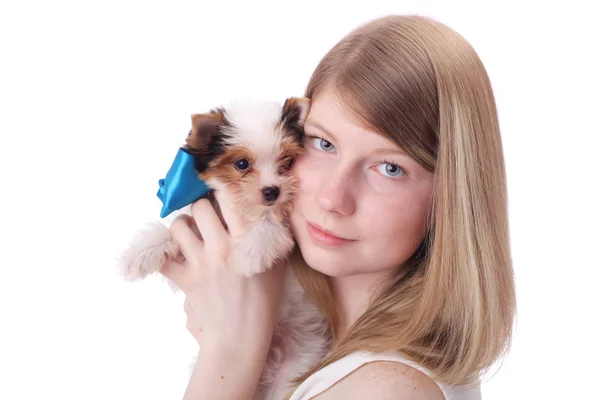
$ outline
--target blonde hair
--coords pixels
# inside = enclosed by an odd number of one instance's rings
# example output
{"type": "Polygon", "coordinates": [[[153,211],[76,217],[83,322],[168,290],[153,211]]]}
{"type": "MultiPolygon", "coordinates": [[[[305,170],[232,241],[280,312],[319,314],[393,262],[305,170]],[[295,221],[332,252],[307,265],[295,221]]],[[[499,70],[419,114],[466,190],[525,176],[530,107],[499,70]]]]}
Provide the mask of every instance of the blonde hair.
{"type": "Polygon", "coordinates": [[[464,38],[440,22],[422,16],[386,16],[366,23],[351,32],[328,52],[314,71],[306,90],[306,97],[313,98],[330,88],[365,128],[375,131],[396,142],[427,170],[434,172],[433,200],[429,216],[429,230],[422,244],[402,269],[395,283],[375,300],[343,338],[335,330],[337,321],[331,288],[326,276],[310,268],[302,261],[293,263],[298,278],[308,294],[327,317],[335,344],[319,365],[296,381],[300,382],[312,373],[356,350],[368,350],[377,352],[398,351],[430,370],[438,381],[450,384],[474,384],[510,347],[516,300],[510,251],[505,168],[495,101],[487,73],[477,54],[464,38]]]}

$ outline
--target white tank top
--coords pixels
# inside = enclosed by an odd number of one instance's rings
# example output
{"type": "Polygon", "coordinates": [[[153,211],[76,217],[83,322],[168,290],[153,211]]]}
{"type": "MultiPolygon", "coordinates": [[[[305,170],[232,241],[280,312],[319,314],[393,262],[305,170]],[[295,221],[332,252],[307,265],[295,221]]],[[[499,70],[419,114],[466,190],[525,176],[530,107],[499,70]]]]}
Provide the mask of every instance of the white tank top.
{"type": "MultiPolygon", "coordinates": [[[[376,361],[394,361],[408,365],[432,377],[432,373],[416,363],[395,353],[383,354],[377,354],[365,351],[361,351],[352,353],[328,365],[315,373],[301,383],[291,396],[290,400],[308,400],[326,390],[353,371],[366,363],[376,361]]],[[[446,400],[481,400],[480,386],[449,386],[439,382],[435,382],[441,390],[446,400]]]]}

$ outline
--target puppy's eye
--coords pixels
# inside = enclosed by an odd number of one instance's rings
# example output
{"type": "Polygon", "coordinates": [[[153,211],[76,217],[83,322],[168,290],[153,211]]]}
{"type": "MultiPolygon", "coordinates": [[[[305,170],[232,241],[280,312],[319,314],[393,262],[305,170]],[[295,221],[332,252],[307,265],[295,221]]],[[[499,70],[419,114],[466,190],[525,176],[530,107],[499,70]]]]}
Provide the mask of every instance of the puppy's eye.
{"type": "Polygon", "coordinates": [[[241,160],[237,160],[234,164],[235,168],[241,171],[243,171],[247,170],[250,166],[250,164],[248,160],[246,159],[239,159],[241,160]]]}
{"type": "Polygon", "coordinates": [[[292,157],[286,157],[280,160],[279,174],[283,174],[289,172],[294,163],[295,159],[292,157]]]}
{"type": "Polygon", "coordinates": [[[293,166],[295,159],[293,158],[289,158],[291,159],[287,160],[287,169],[289,170],[293,166]]]}

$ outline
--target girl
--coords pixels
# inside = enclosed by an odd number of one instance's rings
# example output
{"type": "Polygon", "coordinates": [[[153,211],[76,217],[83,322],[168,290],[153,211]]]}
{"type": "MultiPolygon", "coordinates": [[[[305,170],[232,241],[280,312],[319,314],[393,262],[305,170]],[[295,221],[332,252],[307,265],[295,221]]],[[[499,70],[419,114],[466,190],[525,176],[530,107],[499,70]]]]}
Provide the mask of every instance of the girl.
{"type": "MultiPolygon", "coordinates": [[[[327,53],[310,78],[305,95],[313,101],[305,125],[305,153],[294,165],[300,184],[291,221],[297,249],[290,262],[302,285],[328,319],[334,341],[330,353],[306,376],[300,377],[290,399],[480,399],[478,380],[509,348],[515,309],[515,296],[509,241],[505,166],[494,98],[486,71],[475,51],[462,37],[438,21],[418,16],[390,16],[373,20],[352,31],[327,53]]],[[[184,219],[175,220],[170,231],[189,261],[187,266],[171,263],[161,272],[184,290],[188,327],[202,348],[185,399],[251,398],[269,347],[284,265],[248,280],[225,268],[230,235],[236,235],[236,220],[224,211],[230,231],[226,231],[207,200],[201,200],[192,205],[193,218],[205,241],[198,240],[184,219]]]]}

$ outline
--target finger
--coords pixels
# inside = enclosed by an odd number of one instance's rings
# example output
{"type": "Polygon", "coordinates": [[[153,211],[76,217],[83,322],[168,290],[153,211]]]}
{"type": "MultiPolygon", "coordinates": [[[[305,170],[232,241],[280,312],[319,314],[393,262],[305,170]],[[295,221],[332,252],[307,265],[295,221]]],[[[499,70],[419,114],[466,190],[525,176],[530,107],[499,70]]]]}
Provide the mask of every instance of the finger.
{"type": "Polygon", "coordinates": [[[203,243],[193,231],[191,227],[194,222],[190,216],[184,214],[177,217],[170,226],[170,233],[174,241],[178,244],[179,248],[184,256],[188,261],[197,265],[202,255],[203,247],[203,243]]]}
{"type": "Polygon", "coordinates": [[[192,318],[188,317],[186,321],[186,329],[192,334],[194,338],[198,339],[200,334],[203,332],[203,328],[201,324],[196,320],[192,318]]]}
{"type": "Polygon", "coordinates": [[[192,215],[197,226],[207,246],[212,247],[226,240],[227,233],[218,215],[210,201],[206,198],[201,198],[192,204],[192,215]]]}
{"type": "Polygon", "coordinates": [[[184,303],[184,312],[189,315],[194,311],[194,309],[191,303],[186,296],[184,303]]]}
{"type": "Polygon", "coordinates": [[[189,318],[186,321],[186,329],[191,332],[193,336],[197,338],[203,331],[203,328],[196,321],[189,318]]]}
{"type": "Polygon", "coordinates": [[[219,206],[219,210],[221,214],[229,232],[230,236],[237,238],[241,237],[245,232],[243,224],[240,215],[227,205],[219,206]]]}
{"type": "Polygon", "coordinates": [[[190,271],[189,265],[180,263],[172,260],[169,260],[163,267],[159,272],[166,278],[176,284],[181,290],[185,292],[185,283],[189,281],[190,271]]]}
{"type": "Polygon", "coordinates": [[[189,301],[187,296],[184,302],[184,310],[187,316],[186,325],[186,329],[192,333],[194,337],[202,333],[203,329],[202,325],[194,308],[190,301],[189,301]]]}

